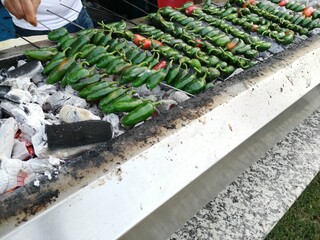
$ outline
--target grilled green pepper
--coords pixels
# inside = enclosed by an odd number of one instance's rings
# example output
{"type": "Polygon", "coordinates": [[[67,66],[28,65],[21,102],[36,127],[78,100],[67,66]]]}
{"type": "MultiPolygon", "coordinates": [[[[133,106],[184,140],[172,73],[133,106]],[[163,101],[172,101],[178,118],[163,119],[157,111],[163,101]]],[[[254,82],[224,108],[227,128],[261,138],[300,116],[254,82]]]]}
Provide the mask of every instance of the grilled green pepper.
{"type": "Polygon", "coordinates": [[[132,98],[132,99],[124,101],[120,101],[116,102],[113,104],[113,108],[114,108],[116,112],[130,112],[132,111],[139,106],[145,102],[147,100],[143,100],[139,98],[132,98]]]}
{"type": "Polygon", "coordinates": [[[102,89],[107,88],[116,84],[117,84],[117,82],[113,82],[101,81],[102,82],[95,83],[88,86],[84,88],[79,92],[79,96],[83,98],[87,98],[88,95],[93,93],[97,91],[102,89]]]}
{"type": "Polygon", "coordinates": [[[26,50],[23,52],[26,57],[34,59],[41,61],[47,61],[49,60],[58,53],[58,50],[56,48],[50,47],[45,47],[43,48],[31,50],[26,50]]]}
{"type": "Polygon", "coordinates": [[[140,105],[124,117],[121,119],[121,123],[125,126],[133,126],[140,122],[144,121],[148,118],[154,113],[155,109],[154,107],[155,103],[150,102],[146,102],[140,105]]]}
{"type": "Polygon", "coordinates": [[[63,27],[52,31],[48,33],[48,39],[52,41],[57,41],[61,38],[67,34],[68,34],[68,32],[66,28],[63,27]]]}
{"type": "Polygon", "coordinates": [[[146,70],[138,75],[136,77],[132,82],[132,86],[136,87],[140,87],[141,86],[146,82],[147,78],[151,76],[154,72],[154,70],[146,69],[148,70],[146,70]]]}
{"type": "Polygon", "coordinates": [[[88,100],[100,100],[112,92],[116,90],[120,89],[120,87],[108,86],[110,87],[106,87],[90,93],[88,95],[86,98],[88,100]]]}
{"type": "Polygon", "coordinates": [[[51,84],[57,83],[57,82],[61,81],[64,76],[70,68],[75,62],[74,58],[66,58],[66,59],[53,69],[50,73],[47,79],[46,78],[46,83],[51,84]]]}
{"type": "Polygon", "coordinates": [[[87,76],[82,78],[72,85],[72,88],[78,91],[79,91],[92,84],[99,82],[104,76],[105,75],[101,75],[94,73],[91,74],[87,76]]]}
{"type": "Polygon", "coordinates": [[[77,39],[70,45],[70,49],[66,53],[68,57],[74,56],[82,47],[90,42],[90,38],[86,35],[81,36],[77,37],[77,39]]]}
{"type": "MultiPolygon", "coordinates": [[[[128,89],[120,88],[116,88],[115,90],[109,93],[102,98],[99,103],[99,108],[102,108],[106,106],[112,102],[117,98],[124,94],[128,91],[128,89]]],[[[89,94],[88,98],[90,96],[89,94]]]]}

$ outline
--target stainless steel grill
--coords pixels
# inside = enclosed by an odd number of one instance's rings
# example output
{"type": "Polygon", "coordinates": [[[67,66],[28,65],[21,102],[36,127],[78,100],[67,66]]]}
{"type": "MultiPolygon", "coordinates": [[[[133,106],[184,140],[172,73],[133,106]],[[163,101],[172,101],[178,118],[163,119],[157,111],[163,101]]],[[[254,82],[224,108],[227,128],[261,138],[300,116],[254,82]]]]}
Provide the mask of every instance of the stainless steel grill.
{"type": "MultiPolygon", "coordinates": [[[[117,239],[163,239],[179,227],[202,206],[216,195],[248,167],[274,143],[281,138],[299,122],[320,106],[319,101],[319,85],[318,70],[320,66],[320,51],[319,36],[316,35],[303,41],[299,39],[284,51],[277,52],[251,68],[222,81],[218,85],[147,122],[106,143],[101,144],[79,156],[68,161],[63,167],[57,179],[49,180],[43,178],[39,187],[30,184],[18,189],[14,192],[0,196],[0,236],[6,239],[19,239],[25,236],[31,236],[35,239],[117,239]]],[[[1,53],[1,67],[10,66],[23,57],[21,53],[25,46],[1,53]]]]}

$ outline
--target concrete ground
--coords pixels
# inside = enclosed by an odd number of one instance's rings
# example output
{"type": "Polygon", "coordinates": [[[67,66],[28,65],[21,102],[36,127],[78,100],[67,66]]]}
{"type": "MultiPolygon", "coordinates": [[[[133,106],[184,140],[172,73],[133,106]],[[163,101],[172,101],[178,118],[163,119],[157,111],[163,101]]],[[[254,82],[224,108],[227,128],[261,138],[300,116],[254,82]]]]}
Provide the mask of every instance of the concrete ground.
{"type": "Polygon", "coordinates": [[[282,140],[276,144],[268,151],[251,167],[241,175],[214,199],[210,202],[171,236],[170,240],[201,239],[230,239],[234,240],[241,239],[264,239],[319,171],[320,167],[320,109],[318,109],[291,132],[282,140]]]}

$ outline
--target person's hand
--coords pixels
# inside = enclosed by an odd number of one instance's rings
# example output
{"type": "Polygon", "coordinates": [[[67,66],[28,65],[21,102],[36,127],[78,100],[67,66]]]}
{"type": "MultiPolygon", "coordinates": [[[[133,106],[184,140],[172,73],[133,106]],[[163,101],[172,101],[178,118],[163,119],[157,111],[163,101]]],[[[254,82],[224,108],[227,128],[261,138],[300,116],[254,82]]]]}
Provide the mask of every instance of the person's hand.
{"type": "Polygon", "coordinates": [[[34,26],[38,26],[37,25],[36,13],[41,1],[42,0],[4,0],[4,5],[9,12],[13,14],[16,18],[25,20],[34,26]]]}

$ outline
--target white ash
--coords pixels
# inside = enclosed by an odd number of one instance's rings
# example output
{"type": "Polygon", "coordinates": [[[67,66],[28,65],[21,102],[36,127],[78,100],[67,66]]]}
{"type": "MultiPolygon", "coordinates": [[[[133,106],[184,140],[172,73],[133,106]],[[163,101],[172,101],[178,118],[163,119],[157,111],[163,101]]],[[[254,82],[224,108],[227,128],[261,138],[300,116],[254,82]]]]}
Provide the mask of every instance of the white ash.
{"type": "Polygon", "coordinates": [[[176,101],[178,103],[184,102],[185,101],[189,99],[190,98],[186,93],[179,91],[172,91],[168,97],[168,99],[170,99],[176,101]]]}
{"type": "Polygon", "coordinates": [[[30,158],[30,155],[27,149],[26,144],[25,142],[22,142],[18,140],[15,140],[14,143],[12,154],[12,158],[24,160],[28,160],[26,159],[30,158]]]}
{"type": "Polygon", "coordinates": [[[168,99],[166,100],[161,100],[159,105],[156,105],[155,108],[157,109],[158,113],[164,112],[171,109],[177,105],[179,104],[177,102],[173,100],[168,100],[168,99]]]}
{"type": "Polygon", "coordinates": [[[21,103],[30,103],[32,100],[32,96],[30,92],[28,91],[23,90],[19,89],[11,89],[5,96],[5,98],[11,101],[21,103]]]}
{"type": "Polygon", "coordinates": [[[120,119],[119,119],[118,115],[114,114],[109,114],[105,116],[102,120],[106,121],[110,123],[111,123],[112,127],[113,127],[114,137],[116,137],[124,133],[124,131],[119,128],[120,123],[120,119]]]}
{"type": "Polygon", "coordinates": [[[73,95],[72,94],[59,91],[57,92],[56,92],[46,100],[43,106],[43,107],[45,111],[49,111],[51,110],[55,112],[56,112],[60,111],[62,107],[66,105],[70,105],[75,107],[84,108],[88,108],[89,105],[88,104],[84,99],[77,96],[73,95]]]}
{"type": "Polygon", "coordinates": [[[18,60],[17,65],[17,67],[19,67],[27,63],[25,60],[18,60]]]}
{"type": "Polygon", "coordinates": [[[62,107],[59,113],[59,117],[61,121],[68,123],[83,121],[90,120],[101,120],[100,117],[93,114],[89,111],[83,108],[76,107],[71,105],[66,105],[62,107]]]}
{"type": "Polygon", "coordinates": [[[74,90],[70,85],[67,85],[64,90],[66,93],[76,96],[78,95],[78,91],[74,90]]]}
{"type": "Polygon", "coordinates": [[[18,78],[8,78],[4,81],[1,84],[1,85],[10,86],[15,89],[19,89],[24,90],[28,89],[29,87],[32,83],[28,77],[20,77],[18,78]]]}
{"type": "Polygon", "coordinates": [[[0,132],[0,160],[3,158],[10,158],[14,144],[14,138],[16,133],[18,129],[18,125],[16,120],[14,118],[10,118],[6,120],[6,122],[1,125],[0,132]]]}
{"type": "Polygon", "coordinates": [[[9,72],[12,71],[12,70],[17,69],[13,66],[12,66],[6,70],[9,72]]]}
{"type": "Polygon", "coordinates": [[[46,175],[48,179],[51,180],[52,178],[52,176],[50,172],[49,171],[45,171],[44,173],[45,177],[46,175]]]}
{"type": "Polygon", "coordinates": [[[39,187],[40,186],[40,182],[37,178],[35,181],[34,179],[34,186],[39,187]]]}
{"type": "Polygon", "coordinates": [[[38,132],[42,132],[44,127],[44,114],[40,106],[35,104],[27,104],[29,105],[24,105],[24,110],[23,110],[19,108],[12,109],[11,112],[14,117],[18,123],[19,128],[22,132],[22,135],[27,141],[32,142],[32,137],[38,132]]]}

